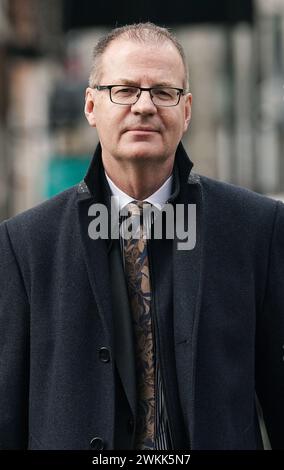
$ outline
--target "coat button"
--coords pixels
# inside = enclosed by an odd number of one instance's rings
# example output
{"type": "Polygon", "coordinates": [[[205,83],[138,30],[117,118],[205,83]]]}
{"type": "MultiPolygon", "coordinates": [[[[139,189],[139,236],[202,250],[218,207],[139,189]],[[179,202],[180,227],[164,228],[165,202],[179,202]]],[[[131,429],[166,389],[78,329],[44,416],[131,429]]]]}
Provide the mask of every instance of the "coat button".
{"type": "Polygon", "coordinates": [[[103,439],[102,439],[99,437],[95,437],[90,441],[90,445],[92,449],[97,450],[103,450],[104,448],[104,444],[103,439]]]}
{"type": "Polygon", "coordinates": [[[110,360],[110,352],[108,348],[104,347],[102,347],[99,351],[99,358],[101,362],[108,363],[110,360]]]}

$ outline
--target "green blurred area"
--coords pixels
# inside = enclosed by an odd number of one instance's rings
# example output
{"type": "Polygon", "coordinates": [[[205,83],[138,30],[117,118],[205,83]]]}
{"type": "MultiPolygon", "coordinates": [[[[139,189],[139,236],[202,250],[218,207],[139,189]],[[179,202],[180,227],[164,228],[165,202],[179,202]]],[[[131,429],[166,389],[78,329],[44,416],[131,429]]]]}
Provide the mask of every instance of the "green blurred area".
{"type": "Polygon", "coordinates": [[[53,156],[47,164],[46,173],[46,177],[44,193],[45,197],[49,198],[70,187],[80,182],[84,177],[87,171],[90,162],[90,158],[86,156],[66,157],[68,156],[53,156]]]}

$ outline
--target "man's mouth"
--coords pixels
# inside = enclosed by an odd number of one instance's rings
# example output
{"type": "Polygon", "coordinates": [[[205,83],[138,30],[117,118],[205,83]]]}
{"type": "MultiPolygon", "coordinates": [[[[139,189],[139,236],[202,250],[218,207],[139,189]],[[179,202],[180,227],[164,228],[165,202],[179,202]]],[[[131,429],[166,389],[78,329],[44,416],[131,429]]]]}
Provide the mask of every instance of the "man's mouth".
{"type": "Polygon", "coordinates": [[[137,127],[133,128],[129,128],[125,131],[127,132],[144,133],[149,133],[158,132],[158,130],[154,128],[148,127],[137,127]]]}

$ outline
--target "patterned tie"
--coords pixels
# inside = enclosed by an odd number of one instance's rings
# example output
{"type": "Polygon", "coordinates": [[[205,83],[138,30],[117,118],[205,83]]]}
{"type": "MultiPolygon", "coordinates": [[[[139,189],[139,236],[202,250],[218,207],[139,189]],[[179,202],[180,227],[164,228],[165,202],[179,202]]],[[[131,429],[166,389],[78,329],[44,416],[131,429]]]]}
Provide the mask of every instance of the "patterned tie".
{"type": "Polygon", "coordinates": [[[131,215],[132,227],[138,227],[138,233],[128,239],[123,238],[125,271],[126,278],[133,321],[135,340],[135,351],[137,386],[137,424],[135,440],[135,449],[154,449],[155,427],[155,360],[154,351],[153,328],[151,313],[151,293],[147,247],[146,231],[142,219],[143,203],[134,201],[127,206],[128,211],[131,215]]]}

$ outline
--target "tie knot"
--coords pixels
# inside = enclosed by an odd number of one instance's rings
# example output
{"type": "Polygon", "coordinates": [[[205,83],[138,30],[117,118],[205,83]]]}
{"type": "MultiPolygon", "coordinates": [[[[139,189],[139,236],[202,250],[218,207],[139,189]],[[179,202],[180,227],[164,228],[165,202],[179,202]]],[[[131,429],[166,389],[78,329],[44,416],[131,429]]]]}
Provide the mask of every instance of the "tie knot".
{"type": "Polygon", "coordinates": [[[151,205],[149,202],[142,201],[138,201],[134,200],[127,204],[126,208],[131,215],[136,216],[140,215],[141,216],[143,215],[143,211],[146,212],[150,209],[151,205]]]}
{"type": "Polygon", "coordinates": [[[141,216],[143,212],[143,201],[131,201],[131,202],[127,204],[126,209],[131,216],[141,216]]]}
{"type": "Polygon", "coordinates": [[[142,235],[144,239],[150,232],[151,221],[150,220],[150,213],[152,205],[148,202],[134,200],[127,204],[121,211],[121,221],[124,225],[123,230],[124,234],[131,231],[133,238],[140,238],[142,235]]]}

